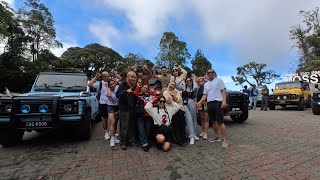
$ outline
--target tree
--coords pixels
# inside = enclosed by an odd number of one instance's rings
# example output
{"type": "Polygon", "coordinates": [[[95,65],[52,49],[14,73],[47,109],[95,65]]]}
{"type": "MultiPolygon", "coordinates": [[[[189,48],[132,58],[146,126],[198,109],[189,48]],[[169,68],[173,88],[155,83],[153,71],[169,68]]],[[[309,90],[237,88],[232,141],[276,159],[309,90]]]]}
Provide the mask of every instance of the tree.
{"type": "Polygon", "coordinates": [[[28,41],[30,44],[30,51],[32,55],[34,62],[37,58],[40,50],[45,49],[55,48],[62,47],[62,44],[56,40],[56,30],[55,30],[53,17],[48,8],[42,3],[38,0],[28,0],[24,3],[30,10],[23,8],[19,9],[18,14],[19,14],[19,18],[24,28],[25,32],[28,37],[28,41]]]}
{"type": "Polygon", "coordinates": [[[78,68],[87,69],[91,67],[92,67],[96,70],[105,70],[109,71],[112,69],[116,69],[121,63],[123,59],[122,56],[112,49],[101,45],[96,43],[92,44],[89,44],[83,48],[77,47],[72,47],[67,49],[61,56],[61,61],[60,63],[61,67],[66,68],[78,68]]]}
{"type": "Polygon", "coordinates": [[[235,84],[237,85],[241,85],[246,82],[251,85],[255,84],[258,85],[266,84],[270,84],[276,79],[280,78],[280,75],[276,74],[273,70],[266,70],[267,65],[263,63],[260,64],[255,62],[249,62],[249,63],[237,68],[237,76],[232,76],[232,80],[237,83],[235,84]],[[249,80],[252,79],[256,82],[254,83],[253,83],[249,80]]]}
{"type": "Polygon", "coordinates": [[[156,58],[157,62],[156,62],[159,67],[164,66],[165,66],[170,69],[171,69],[176,66],[181,65],[185,65],[187,59],[190,59],[190,54],[188,53],[187,44],[184,42],[179,40],[177,36],[172,32],[164,32],[159,45],[160,52],[158,54],[156,58]]]}
{"type": "Polygon", "coordinates": [[[212,68],[212,65],[207,59],[204,55],[202,51],[199,49],[198,49],[195,54],[195,56],[192,60],[191,62],[192,64],[193,73],[197,75],[198,76],[203,76],[203,75],[208,69],[212,68]]]}
{"type": "Polygon", "coordinates": [[[315,10],[307,11],[300,11],[300,15],[304,17],[303,23],[305,23],[303,25],[299,25],[294,27],[290,30],[290,35],[291,39],[295,41],[295,46],[298,47],[298,48],[302,55],[299,59],[299,63],[298,65],[297,72],[302,71],[308,71],[319,70],[320,64],[320,14],[319,7],[315,7],[317,8],[315,10]]]}

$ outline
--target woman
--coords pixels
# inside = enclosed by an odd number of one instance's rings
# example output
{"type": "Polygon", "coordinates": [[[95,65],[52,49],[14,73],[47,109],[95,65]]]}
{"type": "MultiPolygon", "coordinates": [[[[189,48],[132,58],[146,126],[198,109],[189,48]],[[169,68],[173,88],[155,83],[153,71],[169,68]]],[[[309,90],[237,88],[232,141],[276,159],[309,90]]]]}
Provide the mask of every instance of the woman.
{"type": "Polygon", "coordinates": [[[145,107],[145,109],[150,115],[153,119],[154,123],[158,128],[156,132],[156,140],[160,146],[162,144],[162,148],[165,152],[169,151],[171,144],[174,140],[174,134],[171,125],[171,120],[173,115],[179,111],[180,107],[177,103],[173,102],[173,106],[166,107],[165,105],[166,101],[165,97],[161,95],[162,96],[157,97],[158,107],[153,107],[152,102],[148,102],[145,107]]]}
{"type": "Polygon", "coordinates": [[[185,86],[184,81],[187,75],[187,71],[184,70],[181,66],[180,64],[178,68],[173,68],[172,71],[172,75],[170,79],[170,82],[174,82],[176,83],[176,87],[179,91],[183,90],[184,86],[185,86]],[[181,74],[180,72],[181,70],[181,74]]]}
{"type": "Polygon", "coordinates": [[[152,101],[152,97],[150,93],[149,86],[147,85],[143,85],[140,92],[138,96],[140,98],[140,102],[138,103],[142,103],[143,110],[142,113],[137,113],[137,124],[139,136],[139,140],[141,145],[142,145],[142,149],[146,152],[150,151],[149,150],[149,138],[152,125],[152,119],[148,113],[148,112],[145,111],[144,107],[147,103],[152,101]]]}
{"type": "Polygon", "coordinates": [[[197,130],[197,119],[196,110],[195,101],[194,101],[197,90],[197,86],[196,83],[194,83],[192,78],[191,77],[187,77],[185,81],[185,85],[186,84],[183,92],[182,93],[183,102],[184,108],[186,112],[186,120],[188,137],[190,138],[190,143],[191,145],[194,144],[195,140],[199,140],[199,139],[196,132],[197,130]]]}
{"type": "MultiPolygon", "coordinates": [[[[207,140],[207,133],[209,126],[209,119],[207,111],[207,105],[205,101],[201,106],[202,107],[198,108],[199,116],[201,124],[202,129],[200,134],[199,136],[206,140],[207,140]]],[[[197,97],[197,101],[200,101],[203,95],[205,80],[205,78],[204,77],[200,77],[198,80],[199,90],[198,88],[197,97]]]]}
{"type": "Polygon", "coordinates": [[[110,146],[114,148],[115,144],[121,142],[116,138],[115,134],[117,129],[117,117],[119,109],[119,99],[116,97],[116,93],[118,89],[118,86],[114,80],[109,80],[108,85],[107,92],[108,118],[108,119],[110,123],[109,133],[111,137],[110,140],[110,146]]]}

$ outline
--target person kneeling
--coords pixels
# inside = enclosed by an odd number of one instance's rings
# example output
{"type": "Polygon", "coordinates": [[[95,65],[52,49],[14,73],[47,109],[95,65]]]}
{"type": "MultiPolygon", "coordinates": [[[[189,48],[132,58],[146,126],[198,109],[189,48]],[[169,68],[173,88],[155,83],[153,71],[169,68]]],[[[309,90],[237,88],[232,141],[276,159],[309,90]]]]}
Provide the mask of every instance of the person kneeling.
{"type": "Polygon", "coordinates": [[[173,130],[171,126],[171,120],[173,115],[179,111],[180,107],[177,103],[173,102],[172,101],[173,106],[170,106],[166,107],[165,104],[166,100],[164,96],[159,96],[157,99],[157,107],[153,107],[153,99],[152,101],[147,103],[145,107],[145,109],[153,119],[154,123],[158,128],[157,132],[156,133],[156,140],[159,145],[162,145],[162,149],[166,152],[170,150],[171,142],[173,142],[174,136],[173,130]]]}

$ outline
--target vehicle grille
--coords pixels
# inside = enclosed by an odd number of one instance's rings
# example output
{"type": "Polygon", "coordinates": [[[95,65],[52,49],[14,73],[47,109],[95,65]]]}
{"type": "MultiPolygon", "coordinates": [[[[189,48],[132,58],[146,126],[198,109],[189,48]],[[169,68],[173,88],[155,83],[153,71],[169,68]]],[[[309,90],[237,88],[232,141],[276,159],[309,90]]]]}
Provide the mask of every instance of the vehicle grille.
{"type": "Polygon", "coordinates": [[[240,95],[232,94],[228,96],[229,104],[230,106],[235,107],[233,106],[239,107],[242,103],[243,98],[242,95],[240,95]]]}
{"type": "Polygon", "coordinates": [[[29,114],[32,113],[40,113],[39,108],[42,105],[46,105],[48,106],[48,110],[47,113],[52,113],[53,109],[53,100],[38,100],[34,101],[30,100],[21,100],[19,106],[19,113],[21,113],[21,110],[20,110],[23,105],[28,105],[30,106],[30,110],[29,114]]]}

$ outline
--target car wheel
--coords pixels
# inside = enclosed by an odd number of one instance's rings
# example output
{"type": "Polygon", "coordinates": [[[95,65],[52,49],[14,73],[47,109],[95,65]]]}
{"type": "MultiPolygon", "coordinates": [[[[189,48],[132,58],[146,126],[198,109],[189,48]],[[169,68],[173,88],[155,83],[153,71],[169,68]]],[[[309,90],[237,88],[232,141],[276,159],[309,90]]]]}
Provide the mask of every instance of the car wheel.
{"type": "Polygon", "coordinates": [[[300,99],[299,103],[298,104],[298,110],[300,111],[304,111],[305,109],[305,104],[304,99],[300,99]]]}
{"type": "Polygon", "coordinates": [[[269,107],[270,110],[275,110],[275,104],[271,104],[270,102],[269,107]]]}
{"type": "Polygon", "coordinates": [[[247,120],[248,119],[248,115],[249,115],[248,111],[244,111],[241,115],[238,115],[230,116],[232,120],[236,122],[241,123],[247,120]]]}
{"type": "Polygon", "coordinates": [[[316,115],[320,115],[320,108],[318,108],[314,106],[313,105],[312,110],[313,114],[316,115]]]}
{"type": "Polygon", "coordinates": [[[306,104],[307,109],[308,108],[311,108],[311,101],[310,96],[306,104]]]}
{"type": "Polygon", "coordinates": [[[11,128],[9,129],[2,129],[0,132],[0,144],[1,144],[6,147],[14,146],[15,145],[19,143],[22,139],[25,131],[23,130],[15,129],[11,128]]]}
{"type": "Polygon", "coordinates": [[[91,138],[91,111],[90,109],[86,109],[85,115],[80,124],[79,131],[79,135],[81,139],[85,139],[86,140],[91,138]]]}

